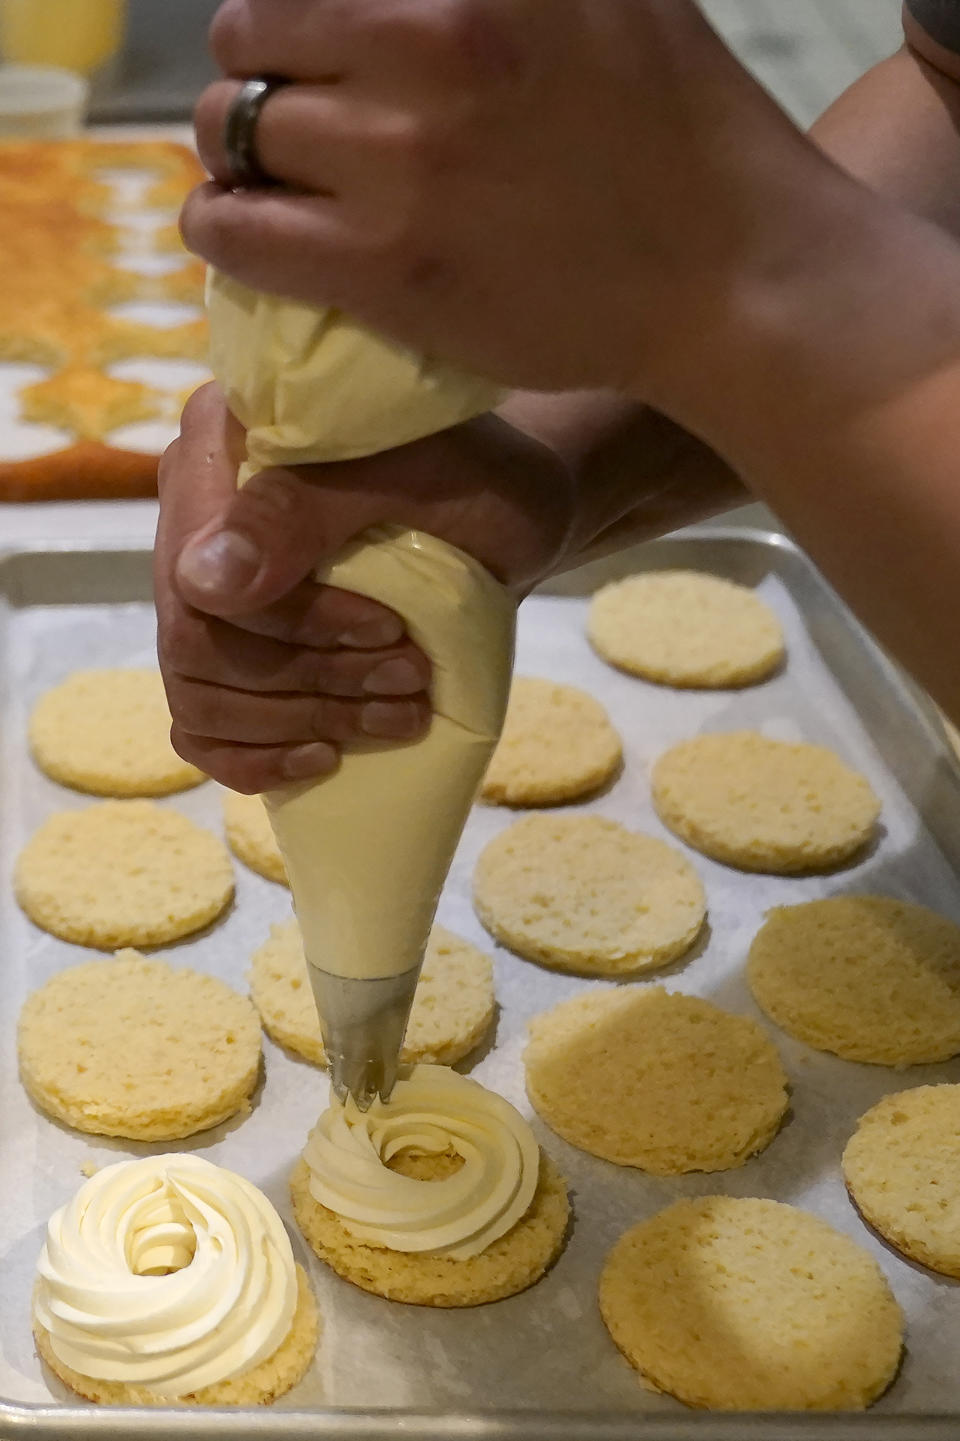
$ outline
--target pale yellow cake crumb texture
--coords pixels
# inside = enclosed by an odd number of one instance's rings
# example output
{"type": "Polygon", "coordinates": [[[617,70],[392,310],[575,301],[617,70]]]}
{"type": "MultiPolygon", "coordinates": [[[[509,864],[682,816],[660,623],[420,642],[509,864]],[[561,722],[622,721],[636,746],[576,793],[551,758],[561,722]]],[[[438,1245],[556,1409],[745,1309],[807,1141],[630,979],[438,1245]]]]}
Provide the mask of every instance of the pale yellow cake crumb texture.
{"type": "Polygon", "coordinates": [[[110,950],[129,945],[159,945],[199,930],[224,912],[234,893],[233,871],[226,848],[219,839],[174,810],[143,800],[112,800],[79,810],[57,813],[40,826],[18,857],[14,879],[16,899],[30,918],[42,928],[69,942],[110,950]]]}
{"type": "MultiPolygon", "coordinates": [[[[541,1278],[562,1250],[566,1235],[570,1210],[565,1182],[550,1159],[542,1152],[537,1190],[526,1214],[506,1233],[479,1255],[466,1259],[394,1251],[357,1240],[345,1230],[336,1214],[319,1204],[310,1193],[308,1164],[301,1158],[292,1172],[291,1185],[295,1218],[316,1255],[342,1277],[365,1290],[395,1301],[446,1308],[469,1307],[495,1301],[525,1290],[541,1278]]],[[[420,1179],[442,1179],[453,1170],[446,1156],[410,1157],[402,1153],[394,1160],[394,1168],[420,1179]]]]}
{"type": "Polygon", "coordinates": [[[515,806],[545,806],[574,801],[596,791],[614,775],[622,762],[621,741],[601,703],[579,688],[535,677],[519,677],[513,681],[502,735],[482,783],[480,797],[487,802],[515,806]]]}
{"type": "Polygon", "coordinates": [[[18,1032],[20,1075],[26,1090],[40,1108],[62,1122],[83,1131],[138,1140],[179,1139],[215,1125],[239,1111],[246,1111],[260,1071],[260,1023],[252,1003],[217,979],[127,950],[113,958],[93,961],[61,971],[28,997],[21,1011],[18,1032]]]}
{"type": "Polygon", "coordinates": [[[661,820],[685,842],[714,859],[745,870],[787,874],[827,869],[849,860],[871,839],[880,810],[879,801],[865,778],[845,765],[832,751],[821,746],[772,740],[753,730],[702,735],[672,747],[657,761],[652,774],[652,797],[661,820]]]}
{"type": "Polygon", "coordinates": [[[59,1361],[52,1349],[49,1331],[34,1321],[34,1337],[39,1355],[55,1375],[76,1394],[101,1405],[158,1406],[253,1406],[269,1404],[292,1389],[305,1375],[315,1356],[320,1327],[318,1308],[305,1271],[297,1264],[298,1299],[289,1333],[274,1353],[240,1376],[204,1387],[175,1401],[158,1396],[147,1387],[107,1381],[84,1376],[59,1361]]]}
{"type": "Polygon", "coordinates": [[[616,1345],[649,1384],[694,1407],[735,1411],[861,1410],[884,1393],[897,1373],[903,1344],[903,1315],[878,1265],[864,1249],[816,1216],[771,1200],[716,1196],[678,1202],[631,1229],[613,1246],[602,1271],[599,1294],[601,1314],[616,1345]]]}
{"type": "Polygon", "coordinates": [[[474,876],[474,904],[480,920],[496,939],[525,958],[556,968],[584,974],[619,977],[662,966],[684,954],[696,940],[706,916],[706,900],[702,884],[688,860],[673,847],[653,837],[629,831],[619,823],[596,815],[533,815],[516,822],[488,843],[478,860],[474,876]]]}
{"type": "Polygon", "coordinates": [[[766,603],[748,587],[705,573],[690,571],[661,571],[633,576],[607,585],[594,595],[588,614],[587,631],[592,645],[604,659],[621,669],[653,681],[679,687],[735,688],[763,680],[775,670],[784,656],[784,638],[778,619],[766,603]]]}
{"type": "Polygon", "coordinates": [[[854,1061],[898,1067],[945,1060],[960,1053],[960,927],[939,913],[894,898],[878,896],[840,896],[771,910],[751,946],[747,967],[748,982],[758,1004],[782,1030],[814,1047],[854,1061]]]}
{"type": "Polygon", "coordinates": [[[843,1171],[848,1190],[864,1218],[901,1253],[940,1273],[960,1278],[960,1084],[928,1085],[885,1097],[862,1117],[843,1154],[843,1171]]]}
{"type": "Polygon", "coordinates": [[[199,769],[179,758],[170,741],[171,720],[160,673],[150,668],[77,671],[41,697],[31,713],[27,735],[35,762],[52,779],[79,790],[108,797],[159,796],[196,786],[206,778],[199,769]]]}
{"type": "MultiPolygon", "coordinates": [[[[466,941],[435,924],[431,934],[415,996],[401,1054],[401,1062],[452,1065],[473,1050],[488,1031],[496,1011],[491,958],[466,941]]],[[[295,920],[272,926],[269,940],[252,955],[250,975],[251,995],[267,1031],[274,1040],[314,1063],[326,1065],[319,1021],[298,925],[295,920]]]]}
{"type": "Polygon", "coordinates": [[[612,990],[592,990],[576,996],[531,1020],[525,1058],[527,1092],[540,1117],[566,1141],[598,1157],[657,1175],[720,1171],[739,1166],[771,1143],[788,1106],[788,1082],[776,1050],[760,1026],[748,1018],[732,1015],[697,997],[667,992],[661,987],[634,986],[612,990]]]}
{"type": "Polygon", "coordinates": [[[285,864],[277,843],[263,800],[260,795],[248,795],[226,790],[222,798],[226,837],[231,850],[248,867],[268,879],[283,884],[288,884],[285,864]]]}

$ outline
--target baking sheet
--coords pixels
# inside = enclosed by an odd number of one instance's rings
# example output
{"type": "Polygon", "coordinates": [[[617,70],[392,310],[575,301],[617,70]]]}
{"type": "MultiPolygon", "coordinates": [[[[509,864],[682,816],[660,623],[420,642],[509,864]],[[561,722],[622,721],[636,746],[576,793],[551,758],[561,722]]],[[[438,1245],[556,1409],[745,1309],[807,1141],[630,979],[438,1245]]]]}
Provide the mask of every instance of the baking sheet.
{"type": "MultiPolygon", "coordinates": [[[[298,1256],[310,1267],[324,1322],[316,1364],[302,1385],[265,1414],[117,1413],[81,1405],[40,1370],[29,1333],[29,1295],[45,1219],[82,1184],[81,1167],[173,1148],[82,1137],[33,1110],[16,1078],[15,1021],[24,996],[58,970],[97,954],[59,941],[32,927],[13,902],[9,881],[17,849],[51,811],[94,803],[41,777],[28,758],[24,738],[28,708],[41,693],[77,667],[151,664],[154,635],[146,552],[101,550],[21,553],[0,562],[0,667],[2,674],[0,853],[0,1298],[0,1421],[52,1435],[138,1429],[241,1436],[248,1429],[373,1437],[403,1434],[478,1436],[746,1436],[759,1424],[694,1413],[645,1389],[610,1341],[596,1310],[596,1282],[606,1251],[625,1228],[680,1197],[716,1193],[769,1196],[801,1205],[825,1217],[874,1253],[907,1315],[908,1351],[899,1381],[865,1418],[798,1418],[799,1435],[925,1434],[896,1420],[911,1413],[960,1414],[960,1297],[955,1283],[903,1262],[868,1231],[846,1198],[837,1162],[859,1115],[885,1093],[910,1085],[960,1078],[960,1061],[897,1073],[824,1056],[774,1031],[754,1006],[742,976],[746,950],[768,907],[843,892],[882,891],[934,906],[960,922],[960,782],[939,730],[807,563],[781,536],[707,529],[662,541],[569,577],[550,595],[532,596],[521,612],[517,671],[579,684],[603,701],[625,742],[622,777],[586,808],[670,840],[649,803],[648,766],[672,742],[703,731],[755,727],[774,737],[825,743],[866,774],[883,800],[882,833],[871,854],[832,877],[782,878],[740,874],[689,852],[707,890],[709,930],[690,958],[657,975],[669,986],[762,1020],[778,1045],[793,1086],[790,1120],[765,1153],[735,1172],[663,1180],[586,1156],[556,1137],[538,1121],[524,1095],[521,1058],[527,1017],[595,983],[552,974],[493,946],[469,906],[470,875],[479,850],[517,816],[502,808],[475,807],[440,903],[439,921],[494,954],[499,1013],[494,1043],[460,1067],[514,1101],[570,1181],[575,1219],[568,1246],[550,1275],[522,1296],[473,1310],[440,1312],[382,1301],[341,1281],[309,1255],[291,1225],[298,1256]],[[789,660],[784,670],[765,684],[739,692],[681,692],[648,685],[610,669],[593,654],[584,636],[585,595],[605,578],[643,566],[692,565],[756,584],[785,624],[789,660]],[[433,1422],[411,1413],[445,1412],[433,1422]]],[[[290,1224],[286,1176],[329,1089],[324,1075],[265,1040],[265,1077],[250,1116],[177,1144],[245,1174],[264,1189],[290,1224]]],[[[242,987],[250,953],[290,910],[288,893],[237,864],[237,902],[224,921],[170,949],[175,959],[242,987]]],[[[208,785],[162,802],[221,832],[218,788],[208,785]]],[[[793,1423],[778,1417],[776,1435],[794,1434],[793,1423]]]]}
{"type": "MultiPolygon", "coordinates": [[[[96,174],[110,193],[110,207],[102,217],[117,227],[117,247],[111,258],[118,269],[152,278],[185,269],[191,259],[185,251],[157,248],[156,233],[176,223],[177,209],[147,209],[144,196],[157,179],[156,172],[124,168],[98,170],[96,174]]],[[[206,365],[192,360],[139,356],[104,364],[102,373],[117,380],[140,382],[161,392],[168,401],[163,415],[114,428],[99,438],[109,447],[158,457],[177,435],[184,394],[212,378],[206,365]]],[[[0,359],[0,463],[33,460],[62,452],[78,442],[74,432],[54,426],[27,421],[21,417],[20,391],[57,373],[57,366],[0,359]]],[[[109,314],[161,330],[201,318],[202,306],[163,300],[121,302],[107,307],[109,314]]],[[[178,128],[153,127],[127,131],[91,130],[92,139],[130,141],[172,138],[192,143],[192,136],[178,128]]]]}

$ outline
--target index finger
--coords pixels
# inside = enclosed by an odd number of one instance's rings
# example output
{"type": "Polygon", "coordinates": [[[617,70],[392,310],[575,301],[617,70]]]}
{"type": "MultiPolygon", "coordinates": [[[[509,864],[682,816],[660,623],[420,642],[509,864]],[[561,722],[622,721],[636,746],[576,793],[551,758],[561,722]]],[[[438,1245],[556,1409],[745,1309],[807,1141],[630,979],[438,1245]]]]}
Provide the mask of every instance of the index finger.
{"type": "Polygon", "coordinates": [[[258,0],[224,0],[214,17],[209,31],[209,45],[216,63],[226,75],[241,78],[264,74],[279,75],[292,79],[334,81],[340,78],[349,61],[349,39],[356,16],[355,0],[285,0],[279,5],[273,0],[265,5],[258,0]]]}

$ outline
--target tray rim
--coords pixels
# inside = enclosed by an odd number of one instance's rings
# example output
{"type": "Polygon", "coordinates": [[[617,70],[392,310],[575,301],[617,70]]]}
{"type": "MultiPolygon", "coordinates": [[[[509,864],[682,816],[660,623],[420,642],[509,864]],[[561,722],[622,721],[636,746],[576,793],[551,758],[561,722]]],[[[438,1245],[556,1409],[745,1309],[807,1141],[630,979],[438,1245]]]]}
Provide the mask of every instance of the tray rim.
{"type": "MultiPolygon", "coordinates": [[[[262,1441],[267,1437],[319,1438],[323,1441],[531,1441],[860,1441],[867,1436],[883,1441],[958,1441],[960,1411],[932,1413],[768,1412],[726,1413],[693,1411],[672,1415],[619,1411],[490,1410],[485,1412],[395,1408],[384,1409],[334,1408],[255,1410],[250,1408],[98,1407],[94,1405],[9,1402],[0,1397],[0,1441],[26,1436],[31,1441],[91,1441],[102,1434],[109,1441],[124,1441],[130,1437],[187,1438],[195,1441],[262,1441]]],[[[744,544],[760,552],[773,550],[789,557],[840,611],[875,667],[928,737],[953,759],[936,707],[872,637],[797,542],[781,531],[754,526],[699,524],[613,552],[563,574],[562,580],[627,556],[686,541],[744,544]]],[[[17,557],[110,554],[151,555],[152,549],[141,534],[0,540],[0,604],[4,599],[4,571],[17,557]]],[[[953,766],[960,795],[960,766],[953,766]]],[[[550,580],[537,589],[550,595],[550,580]]]]}

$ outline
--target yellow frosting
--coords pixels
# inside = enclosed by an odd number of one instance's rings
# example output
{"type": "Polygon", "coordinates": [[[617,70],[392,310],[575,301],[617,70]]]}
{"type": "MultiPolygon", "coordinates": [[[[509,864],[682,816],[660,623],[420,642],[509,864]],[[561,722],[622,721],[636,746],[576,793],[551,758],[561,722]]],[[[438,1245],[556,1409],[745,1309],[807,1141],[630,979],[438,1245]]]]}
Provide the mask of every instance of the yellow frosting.
{"type": "MultiPolygon", "coordinates": [[[[438,898],[467,814],[502,728],[512,665],[516,605],[506,591],[473,558],[427,535],[386,525],[361,536],[316,577],[394,607],[433,663],[433,720],[428,735],[413,744],[352,747],[337,773],[321,782],[278,789],[266,801],[285,861],[308,962],[342,978],[383,978],[402,974],[420,964],[438,898]]],[[[213,271],[207,281],[213,368],[233,412],[247,426],[247,460],[239,479],[269,465],[350,458],[394,447],[465,420],[497,403],[497,390],[486,382],[422,359],[355,325],[342,315],[257,293],[213,271]]]]}
{"type": "Polygon", "coordinates": [[[432,721],[428,733],[417,742],[364,747],[345,755],[338,771],[321,782],[285,788],[267,795],[267,805],[285,861],[308,962],[341,977],[378,978],[400,975],[421,963],[438,899],[465,820],[498,739],[509,693],[516,607],[504,589],[472,558],[430,536],[385,526],[367,534],[321,573],[325,581],[390,603],[405,619],[409,633],[433,660],[432,721]]]}
{"type": "Polygon", "coordinates": [[[49,1220],[34,1296],[34,1317],[49,1332],[52,1351],[63,1364],[91,1378],[147,1387],[158,1396],[173,1399],[245,1373],[274,1353],[289,1333],[297,1303],[296,1269],[290,1243],[279,1217],[264,1195],[245,1179],[193,1155],[175,1154],[118,1163],[99,1171],[49,1220]]]}
{"type": "Polygon", "coordinates": [[[268,466],[351,459],[393,448],[458,424],[495,407],[502,393],[491,383],[403,349],[352,322],[338,310],[318,309],[256,291],[213,271],[207,285],[212,370],[224,390],[229,407],[247,428],[247,476],[268,466]]]}
{"type": "Polygon", "coordinates": [[[418,1065],[396,1085],[388,1102],[377,1099],[364,1114],[349,1099],[344,1105],[335,1100],[317,1122],[304,1149],[313,1199],[336,1213],[345,1229],[359,1240],[397,1251],[427,1253],[465,1260],[481,1252],[521,1220],[532,1202],[538,1179],[539,1148],[530,1126],[505,1099],[444,1066],[418,1065]],[[395,1172],[386,1164],[402,1150],[435,1155],[452,1149],[463,1159],[463,1166],[443,1180],[418,1180],[395,1172]]]}

